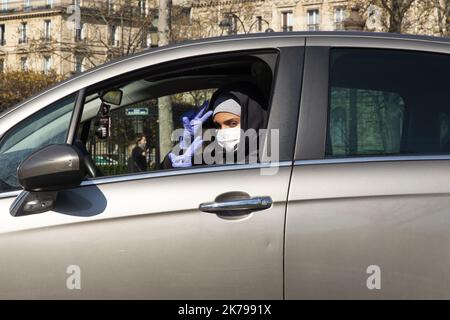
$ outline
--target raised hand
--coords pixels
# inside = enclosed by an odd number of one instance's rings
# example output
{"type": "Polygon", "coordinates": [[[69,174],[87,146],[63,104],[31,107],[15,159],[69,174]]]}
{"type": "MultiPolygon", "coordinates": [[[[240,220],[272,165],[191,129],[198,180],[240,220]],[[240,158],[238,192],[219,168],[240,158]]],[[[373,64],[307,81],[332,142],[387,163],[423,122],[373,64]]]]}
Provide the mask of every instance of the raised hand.
{"type": "Polygon", "coordinates": [[[188,117],[183,117],[182,120],[184,129],[183,136],[180,142],[182,150],[188,148],[190,143],[194,137],[201,135],[201,131],[203,123],[212,115],[213,111],[209,111],[205,113],[206,109],[208,108],[209,102],[205,101],[201,107],[199,112],[195,116],[191,121],[188,117]]]}
{"type": "Polygon", "coordinates": [[[192,166],[192,160],[193,156],[201,146],[202,144],[202,139],[199,135],[199,137],[196,137],[191,145],[187,147],[183,154],[178,156],[171,152],[168,156],[172,164],[172,167],[177,168],[184,167],[188,167],[192,166]]]}

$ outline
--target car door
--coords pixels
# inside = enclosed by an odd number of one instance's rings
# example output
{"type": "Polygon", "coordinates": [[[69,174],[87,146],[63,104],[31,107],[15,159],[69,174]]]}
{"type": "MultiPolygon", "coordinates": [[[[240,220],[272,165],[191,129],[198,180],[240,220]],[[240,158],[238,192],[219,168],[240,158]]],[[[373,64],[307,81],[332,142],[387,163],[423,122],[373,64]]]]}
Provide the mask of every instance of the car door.
{"type": "MultiPolygon", "coordinates": [[[[272,93],[268,129],[277,129],[279,133],[279,159],[274,163],[258,163],[193,168],[89,179],[76,188],[59,192],[55,208],[45,213],[20,217],[13,217],[7,213],[17,193],[4,193],[0,201],[0,298],[180,298],[207,299],[222,298],[283,299],[283,256],[286,201],[290,178],[301,81],[303,39],[298,39],[299,45],[280,49],[272,93]],[[213,202],[220,195],[226,200],[230,192],[246,193],[255,202],[261,197],[270,198],[272,204],[264,203],[267,209],[230,217],[220,212],[203,212],[199,210],[199,204],[213,202]],[[269,169],[270,174],[264,173],[264,169],[269,169]]],[[[74,132],[71,126],[68,130],[68,141],[72,141],[74,132]]],[[[84,96],[81,90],[76,104],[84,96]]],[[[244,198],[242,205],[250,205],[244,198]]]]}
{"type": "Polygon", "coordinates": [[[305,73],[296,157],[289,197],[286,226],[286,298],[369,299],[450,298],[450,224],[450,167],[448,119],[450,108],[450,99],[446,75],[450,70],[450,50],[447,43],[424,43],[369,37],[356,40],[342,36],[342,38],[308,38],[305,59],[305,73]]]}

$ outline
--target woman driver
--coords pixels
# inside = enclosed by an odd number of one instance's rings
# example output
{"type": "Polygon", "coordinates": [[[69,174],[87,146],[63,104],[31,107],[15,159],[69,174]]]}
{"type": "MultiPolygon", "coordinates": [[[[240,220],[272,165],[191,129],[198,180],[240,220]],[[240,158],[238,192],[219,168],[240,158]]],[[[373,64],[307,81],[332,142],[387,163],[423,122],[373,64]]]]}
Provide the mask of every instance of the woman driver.
{"type": "MultiPolygon", "coordinates": [[[[185,133],[190,134],[193,141],[184,151],[182,155],[177,155],[172,152],[167,155],[162,164],[163,169],[182,167],[189,167],[193,165],[197,165],[194,160],[194,154],[203,144],[201,135],[195,134],[198,129],[202,127],[204,123],[208,123],[208,119],[212,114],[212,121],[217,130],[216,139],[217,144],[223,149],[223,157],[232,152],[236,161],[241,148],[244,148],[244,156],[247,158],[252,139],[258,139],[257,134],[259,129],[265,128],[267,119],[267,112],[263,105],[263,99],[256,88],[246,84],[236,84],[218,90],[213,94],[210,104],[212,110],[202,115],[206,108],[201,109],[193,120],[188,121],[183,120],[185,127],[185,133]],[[250,129],[254,129],[256,133],[255,137],[246,135],[245,137],[241,134],[241,130],[245,132],[250,129]]],[[[205,165],[203,161],[200,165],[205,165]]]]}

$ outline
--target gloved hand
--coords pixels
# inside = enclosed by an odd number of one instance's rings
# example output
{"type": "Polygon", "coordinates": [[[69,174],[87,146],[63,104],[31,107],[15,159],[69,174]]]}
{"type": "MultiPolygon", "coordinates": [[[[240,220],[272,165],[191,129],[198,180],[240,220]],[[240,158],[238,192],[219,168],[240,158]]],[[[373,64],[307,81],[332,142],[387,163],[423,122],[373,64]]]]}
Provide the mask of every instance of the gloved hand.
{"type": "Polygon", "coordinates": [[[203,115],[203,114],[208,107],[209,102],[205,101],[201,107],[199,112],[195,116],[191,121],[187,116],[182,118],[184,129],[183,135],[180,141],[180,145],[182,149],[187,149],[194,137],[196,137],[201,133],[201,129],[204,122],[212,115],[213,111],[209,111],[203,115]]]}
{"type": "Polygon", "coordinates": [[[193,156],[201,146],[202,144],[202,139],[199,135],[188,148],[184,150],[184,152],[182,155],[176,156],[172,151],[168,156],[171,161],[173,167],[175,168],[188,167],[192,166],[192,160],[193,156]]]}

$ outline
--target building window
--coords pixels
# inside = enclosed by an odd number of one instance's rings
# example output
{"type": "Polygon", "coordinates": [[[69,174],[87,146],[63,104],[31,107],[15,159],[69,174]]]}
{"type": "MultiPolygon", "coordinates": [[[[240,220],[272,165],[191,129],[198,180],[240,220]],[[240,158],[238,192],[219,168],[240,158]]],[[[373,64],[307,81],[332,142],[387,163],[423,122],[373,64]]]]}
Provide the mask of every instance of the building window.
{"type": "Polygon", "coordinates": [[[76,73],[80,73],[84,71],[85,70],[84,65],[84,57],[80,55],[76,55],[75,58],[74,72],[76,73]]]}
{"type": "Polygon", "coordinates": [[[84,23],[80,23],[79,28],[77,28],[77,26],[75,22],[74,21],[74,25],[75,35],[74,35],[76,43],[77,42],[82,41],[85,37],[85,28],[84,23]]]}
{"type": "Polygon", "coordinates": [[[109,12],[113,12],[114,10],[114,0],[107,0],[108,13],[109,12]]]}
{"type": "Polygon", "coordinates": [[[147,48],[149,46],[148,39],[149,35],[147,31],[146,33],[144,29],[143,32],[142,31],[140,42],[141,40],[141,48],[147,48]]]}
{"type": "Polygon", "coordinates": [[[147,47],[158,47],[158,39],[159,39],[158,35],[158,31],[157,27],[153,26],[152,26],[148,29],[147,38],[147,47]]]}
{"type": "Polygon", "coordinates": [[[44,20],[44,40],[46,41],[50,41],[51,39],[51,20],[44,20]]]}
{"type": "Polygon", "coordinates": [[[23,44],[27,42],[27,24],[28,23],[25,22],[21,23],[20,29],[19,44],[23,44]]]}
{"type": "Polygon", "coordinates": [[[138,2],[139,8],[139,12],[141,16],[146,16],[146,9],[147,11],[146,4],[147,0],[139,0],[139,4],[138,2]]]}
{"type": "Polygon", "coordinates": [[[192,15],[191,8],[187,7],[183,7],[182,9],[181,7],[180,18],[180,22],[178,22],[182,25],[190,25],[192,21],[192,15]]]}
{"type": "Polygon", "coordinates": [[[317,9],[313,9],[315,10],[308,10],[307,13],[307,30],[310,31],[318,31],[319,29],[320,20],[319,19],[319,10],[317,9]]]}
{"type": "Polygon", "coordinates": [[[345,8],[343,7],[336,7],[334,11],[334,20],[335,30],[339,31],[340,30],[344,30],[344,27],[343,22],[345,18],[345,8]]]}
{"type": "Polygon", "coordinates": [[[8,0],[2,0],[2,11],[7,11],[8,9],[8,0]]]}
{"type": "Polygon", "coordinates": [[[238,18],[235,13],[230,12],[228,12],[224,14],[225,19],[223,20],[227,22],[228,34],[230,35],[237,34],[238,30],[238,18]]]}
{"type": "Polygon", "coordinates": [[[285,11],[281,13],[282,15],[282,31],[285,32],[289,32],[293,31],[293,12],[291,11],[285,11]]]}
{"type": "Polygon", "coordinates": [[[262,30],[262,16],[257,16],[256,19],[256,28],[258,32],[261,32],[262,30]]]}
{"type": "Polygon", "coordinates": [[[43,59],[43,61],[42,70],[44,74],[48,74],[50,71],[52,67],[52,60],[50,56],[45,56],[43,59]]]}
{"type": "Polygon", "coordinates": [[[6,25],[2,24],[0,26],[0,46],[4,46],[6,44],[5,35],[5,26],[6,25]]]}
{"type": "Polygon", "coordinates": [[[5,60],[4,59],[0,59],[0,73],[3,73],[4,71],[5,64],[5,60]]]}
{"type": "Polygon", "coordinates": [[[46,0],[46,4],[48,8],[52,8],[53,6],[53,0],[46,0]]]}
{"type": "Polygon", "coordinates": [[[119,41],[118,30],[117,26],[113,25],[110,25],[109,28],[109,44],[112,46],[119,46],[119,41]]]}
{"type": "Polygon", "coordinates": [[[21,71],[27,71],[28,69],[28,61],[27,57],[21,57],[20,60],[20,67],[21,71]]]}
{"type": "Polygon", "coordinates": [[[24,0],[23,3],[24,12],[25,11],[29,11],[31,8],[30,0],[24,0]]]}

